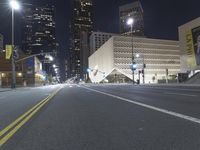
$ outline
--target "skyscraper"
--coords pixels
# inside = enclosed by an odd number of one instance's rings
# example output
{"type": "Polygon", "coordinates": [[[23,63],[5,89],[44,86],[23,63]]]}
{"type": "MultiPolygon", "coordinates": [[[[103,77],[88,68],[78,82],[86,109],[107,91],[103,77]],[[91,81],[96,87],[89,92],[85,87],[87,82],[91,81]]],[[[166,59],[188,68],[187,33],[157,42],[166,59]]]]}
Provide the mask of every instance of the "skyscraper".
{"type": "MultiPolygon", "coordinates": [[[[82,40],[84,40],[84,44],[85,45],[86,40],[81,38],[85,37],[86,39],[85,34],[87,34],[87,40],[93,29],[93,7],[92,0],[71,0],[72,6],[72,12],[70,28],[70,62],[69,60],[70,66],[70,73],[68,73],[72,76],[81,77],[81,74],[83,74],[81,68],[85,68],[80,66],[82,65],[81,61],[81,55],[88,54],[90,53],[88,52],[80,52],[88,50],[89,52],[89,48],[85,49],[86,46],[82,46],[81,44],[83,43],[82,40]],[[84,36],[82,36],[83,32],[84,32],[84,36]],[[84,47],[85,48],[83,49],[80,47],[84,47]]],[[[88,45],[88,40],[87,43],[88,45]]]]}
{"type": "Polygon", "coordinates": [[[133,35],[140,36],[144,36],[144,25],[143,14],[143,10],[140,1],[135,1],[135,2],[121,6],[119,8],[120,25],[120,33],[124,35],[130,35],[130,26],[127,25],[127,22],[128,18],[132,17],[134,20],[133,28],[132,33],[133,35]]]}
{"type": "Polygon", "coordinates": [[[90,55],[91,55],[98,49],[113,36],[116,35],[118,35],[113,33],[99,32],[93,32],[90,36],[90,55]]]}
{"type": "Polygon", "coordinates": [[[54,6],[48,6],[50,5],[43,6],[45,7],[39,6],[29,5],[24,8],[23,22],[22,25],[23,30],[22,37],[22,48],[25,53],[30,54],[35,54],[43,52],[55,52],[56,50],[56,42],[55,23],[55,10],[54,6]]]}

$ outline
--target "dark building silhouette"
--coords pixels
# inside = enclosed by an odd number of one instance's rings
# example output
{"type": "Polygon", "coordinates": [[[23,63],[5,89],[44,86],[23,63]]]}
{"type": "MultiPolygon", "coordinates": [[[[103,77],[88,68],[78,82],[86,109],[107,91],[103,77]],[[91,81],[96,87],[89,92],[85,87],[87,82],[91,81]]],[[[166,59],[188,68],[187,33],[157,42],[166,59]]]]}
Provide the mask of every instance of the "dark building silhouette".
{"type": "Polygon", "coordinates": [[[69,65],[70,69],[69,75],[72,77],[83,78],[84,70],[80,68],[85,68],[85,66],[80,66],[86,64],[82,62],[81,63],[83,57],[85,58],[89,56],[82,56],[80,55],[85,55],[90,53],[84,51],[89,51],[89,46],[85,45],[88,44],[89,44],[88,38],[91,33],[93,29],[93,7],[92,0],[71,0],[72,10],[70,28],[70,56],[69,65]],[[83,38],[84,38],[84,42],[82,42],[83,38]],[[86,36],[87,34],[87,37],[84,37],[86,36]],[[82,45],[83,43],[84,45],[84,46],[82,45]],[[82,51],[83,51],[85,52],[81,52],[82,51]],[[84,32],[84,36],[83,35],[84,32]]]}
{"type": "Polygon", "coordinates": [[[50,6],[48,5],[44,6],[40,6],[28,5],[30,6],[26,6],[22,9],[24,9],[22,28],[23,33],[22,34],[22,47],[23,51],[27,54],[35,54],[43,52],[55,52],[56,50],[56,42],[55,23],[55,10],[54,6],[50,6]]]}
{"type": "Polygon", "coordinates": [[[130,26],[127,25],[127,21],[130,17],[134,19],[133,29],[132,34],[138,36],[144,36],[144,24],[143,13],[143,9],[141,5],[140,1],[135,1],[135,2],[121,6],[119,8],[120,25],[120,33],[124,35],[130,35],[130,26]]]}

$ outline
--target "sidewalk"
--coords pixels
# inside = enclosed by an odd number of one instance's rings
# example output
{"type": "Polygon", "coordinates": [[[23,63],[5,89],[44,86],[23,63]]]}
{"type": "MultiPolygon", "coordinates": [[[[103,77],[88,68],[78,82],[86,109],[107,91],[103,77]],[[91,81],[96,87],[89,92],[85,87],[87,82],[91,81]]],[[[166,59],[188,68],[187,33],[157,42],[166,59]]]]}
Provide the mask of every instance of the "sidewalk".
{"type": "Polygon", "coordinates": [[[0,86],[0,92],[12,91],[11,90],[10,88],[1,88],[0,86]]]}
{"type": "Polygon", "coordinates": [[[190,87],[200,87],[200,84],[190,84],[178,83],[180,84],[176,83],[171,83],[167,84],[142,84],[140,85],[149,86],[172,86],[176,87],[177,86],[190,87]]]}

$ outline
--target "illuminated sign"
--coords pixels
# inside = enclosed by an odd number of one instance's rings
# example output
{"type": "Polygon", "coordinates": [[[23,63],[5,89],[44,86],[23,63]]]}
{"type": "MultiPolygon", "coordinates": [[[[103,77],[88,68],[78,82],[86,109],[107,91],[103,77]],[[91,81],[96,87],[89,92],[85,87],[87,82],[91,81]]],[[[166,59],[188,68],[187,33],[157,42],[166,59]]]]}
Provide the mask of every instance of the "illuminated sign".
{"type": "Polygon", "coordinates": [[[194,52],[195,56],[196,64],[198,67],[200,64],[200,26],[198,27],[197,27],[193,29],[192,30],[192,36],[193,40],[194,52]]]}

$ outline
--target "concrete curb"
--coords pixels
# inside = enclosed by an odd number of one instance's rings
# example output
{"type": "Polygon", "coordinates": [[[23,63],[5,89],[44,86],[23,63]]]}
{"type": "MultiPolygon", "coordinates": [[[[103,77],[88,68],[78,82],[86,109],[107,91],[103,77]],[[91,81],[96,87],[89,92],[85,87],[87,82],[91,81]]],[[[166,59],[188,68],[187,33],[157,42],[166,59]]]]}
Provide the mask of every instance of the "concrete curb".
{"type": "MultiPolygon", "coordinates": [[[[142,84],[138,85],[136,84],[133,86],[147,86],[151,87],[152,85],[152,87],[159,86],[166,87],[164,86],[168,87],[166,86],[177,87],[200,87],[200,84],[142,84]]],[[[127,84],[122,83],[124,84],[119,84],[115,83],[109,84],[110,83],[106,84],[83,84],[86,85],[97,85],[95,86],[102,85],[109,85],[107,86],[116,85],[123,85],[121,86],[126,85],[132,85],[134,84],[125,83],[127,84]]]]}
{"type": "Polygon", "coordinates": [[[2,92],[13,91],[11,89],[7,89],[3,90],[0,89],[0,93],[2,92]]]}

